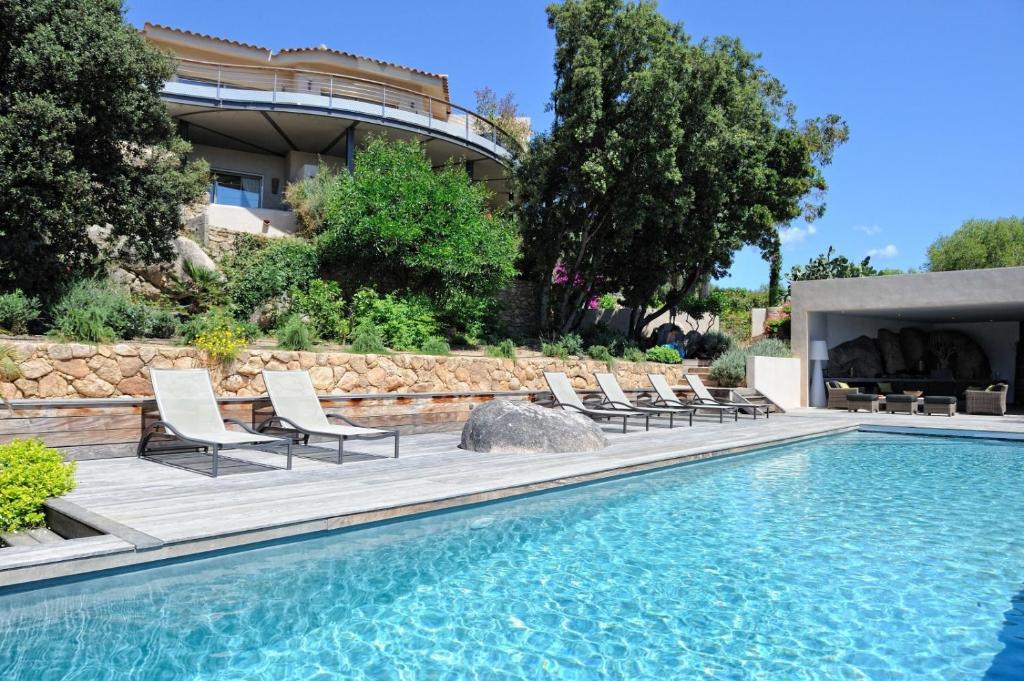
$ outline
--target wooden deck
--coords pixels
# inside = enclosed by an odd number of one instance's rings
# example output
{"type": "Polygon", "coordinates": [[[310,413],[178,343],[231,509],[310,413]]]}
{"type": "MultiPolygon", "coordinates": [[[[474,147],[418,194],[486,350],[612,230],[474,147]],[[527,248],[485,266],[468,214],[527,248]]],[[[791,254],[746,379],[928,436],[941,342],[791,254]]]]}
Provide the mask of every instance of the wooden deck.
{"type": "MultiPolygon", "coordinates": [[[[110,535],[73,541],[41,561],[26,551],[0,550],[0,586],[164,559],[516,495],[558,486],[751,449],[782,441],[854,429],[863,424],[892,425],[1024,433],[1024,417],[931,417],[801,410],[784,415],[719,424],[716,418],[699,418],[691,429],[684,425],[671,430],[654,419],[649,433],[637,426],[624,436],[615,425],[606,427],[611,446],[600,452],[583,454],[497,455],[461,451],[458,432],[428,433],[403,437],[401,459],[389,458],[391,441],[351,443],[351,454],[343,466],[297,457],[293,471],[241,467],[239,472],[214,479],[199,474],[133,458],[79,461],[78,488],[60,501],[67,507],[103,520],[110,535]]],[[[285,456],[255,451],[235,451],[232,456],[255,463],[284,466],[285,456]]]]}

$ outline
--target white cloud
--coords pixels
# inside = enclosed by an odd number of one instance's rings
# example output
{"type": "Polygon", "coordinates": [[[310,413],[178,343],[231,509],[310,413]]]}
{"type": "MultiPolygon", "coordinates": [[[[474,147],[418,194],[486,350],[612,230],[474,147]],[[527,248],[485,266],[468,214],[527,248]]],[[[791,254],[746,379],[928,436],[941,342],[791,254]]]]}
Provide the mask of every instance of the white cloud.
{"type": "Polygon", "coordinates": [[[894,244],[889,244],[881,248],[874,248],[867,251],[867,256],[878,258],[891,258],[895,257],[900,253],[894,244]]]}
{"type": "Polygon", "coordinates": [[[808,225],[805,229],[797,226],[781,228],[779,231],[780,242],[785,245],[788,244],[794,244],[802,242],[808,236],[816,234],[816,229],[814,225],[808,225]]]}
{"type": "Polygon", "coordinates": [[[867,235],[876,235],[882,232],[882,228],[876,225],[858,225],[853,228],[854,230],[862,232],[867,235]]]}

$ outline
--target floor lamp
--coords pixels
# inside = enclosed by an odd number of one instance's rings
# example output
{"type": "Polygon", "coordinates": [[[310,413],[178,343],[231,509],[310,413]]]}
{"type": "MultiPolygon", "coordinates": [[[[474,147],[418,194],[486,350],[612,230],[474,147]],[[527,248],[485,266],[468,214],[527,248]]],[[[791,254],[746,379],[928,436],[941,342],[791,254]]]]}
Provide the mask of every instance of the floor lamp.
{"type": "Polygon", "coordinates": [[[827,342],[823,340],[812,340],[810,344],[809,359],[813,364],[811,375],[810,396],[810,406],[815,407],[825,407],[827,403],[823,372],[823,363],[828,360],[828,351],[827,342]]]}

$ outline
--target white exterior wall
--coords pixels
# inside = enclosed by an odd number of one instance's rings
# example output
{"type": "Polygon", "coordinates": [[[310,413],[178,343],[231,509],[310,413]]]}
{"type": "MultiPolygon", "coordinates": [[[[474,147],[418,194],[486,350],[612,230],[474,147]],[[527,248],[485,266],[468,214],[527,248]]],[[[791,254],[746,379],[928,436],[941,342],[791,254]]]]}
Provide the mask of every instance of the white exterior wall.
{"type": "Polygon", "coordinates": [[[785,358],[754,356],[749,356],[747,360],[746,377],[747,387],[756,389],[781,408],[786,411],[799,407],[801,403],[801,361],[796,358],[785,358]]]}
{"type": "Polygon", "coordinates": [[[299,228],[296,215],[292,211],[269,209],[253,209],[234,206],[215,204],[209,204],[206,208],[207,224],[211,227],[215,227],[234,231],[273,237],[285,236],[294,234],[299,228]]]}

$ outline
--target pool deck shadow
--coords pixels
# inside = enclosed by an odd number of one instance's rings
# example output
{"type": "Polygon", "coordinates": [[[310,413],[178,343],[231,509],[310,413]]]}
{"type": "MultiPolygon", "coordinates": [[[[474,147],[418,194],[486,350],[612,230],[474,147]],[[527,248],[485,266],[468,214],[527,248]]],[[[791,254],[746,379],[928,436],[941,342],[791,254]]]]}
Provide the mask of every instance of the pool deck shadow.
{"type": "MultiPolygon", "coordinates": [[[[283,470],[284,457],[276,453],[232,449],[230,456],[242,462],[234,473],[216,478],[131,457],[78,462],[77,489],[62,499],[66,509],[77,509],[106,527],[103,539],[71,540],[45,556],[27,551],[0,549],[0,586],[70,576],[247,545],[537,492],[548,489],[741,452],[793,440],[852,430],[866,424],[1024,433],[1024,417],[932,417],[800,409],[766,419],[743,417],[737,422],[702,417],[669,430],[666,419],[652,419],[649,432],[635,425],[624,435],[618,426],[602,423],[610,446],[592,453],[484,454],[459,449],[459,432],[429,433],[403,436],[400,459],[391,458],[391,441],[353,443],[341,466],[333,462],[336,451],[331,444],[299,448],[324,460],[295,457],[293,471],[283,470]]],[[[202,467],[201,458],[187,463],[202,467]]]]}

